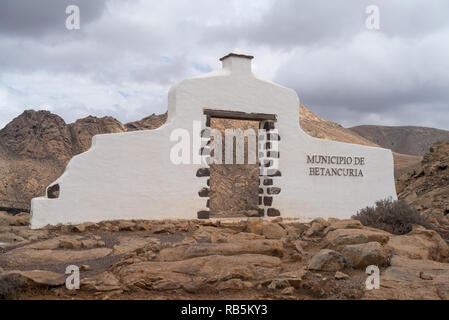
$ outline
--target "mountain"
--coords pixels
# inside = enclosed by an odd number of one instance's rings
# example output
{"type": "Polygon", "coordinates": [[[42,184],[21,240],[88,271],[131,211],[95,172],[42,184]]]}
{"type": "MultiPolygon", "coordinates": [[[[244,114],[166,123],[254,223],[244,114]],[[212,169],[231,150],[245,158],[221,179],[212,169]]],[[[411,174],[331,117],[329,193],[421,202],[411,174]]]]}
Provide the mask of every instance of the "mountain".
{"type": "MultiPolygon", "coordinates": [[[[302,105],[300,107],[300,115],[301,113],[300,122],[301,128],[307,133],[312,136],[319,138],[363,145],[379,147],[384,147],[374,142],[368,138],[360,135],[354,130],[345,128],[338,124],[326,120],[318,116],[302,105]]],[[[415,168],[420,164],[422,157],[408,154],[402,154],[397,152],[393,152],[395,169],[395,177],[398,178],[406,172],[415,168]]]]}
{"type": "Polygon", "coordinates": [[[399,199],[404,200],[421,212],[427,214],[432,220],[432,224],[449,231],[449,220],[447,219],[449,212],[449,142],[435,143],[429,150],[431,151],[424,156],[420,167],[400,177],[397,181],[397,190],[399,199]]]}
{"type": "Polygon", "coordinates": [[[391,149],[395,152],[404,154],[421,156],[427,153],[433,144],[439,142],[449,141],[449,131],[423,127],[407,126],[399,126],[395,127],[387,126],[362,125],[350,128],[350,130],[367,139],[385,148],[391,149]]]}
{"type": "Polygon", "coordinates": [[[139,121],[124,125],[112,117],[106,117],[100,118],[89,116],[67,125],[62,118],[47,111],[41,111],[27,110],[7,124],[0,132],[0,185],[0,208],[12,208],[29,210],[30,202],[33,197],[40,196],[45,193],[45,188],[62,174],[69,160],[75,155],[86,151],[90,148],[92,137],[97,134],[106,133],[114,133],[158,127],[165,122],[166,114],[160,115],[152,115],[139,121]]]}

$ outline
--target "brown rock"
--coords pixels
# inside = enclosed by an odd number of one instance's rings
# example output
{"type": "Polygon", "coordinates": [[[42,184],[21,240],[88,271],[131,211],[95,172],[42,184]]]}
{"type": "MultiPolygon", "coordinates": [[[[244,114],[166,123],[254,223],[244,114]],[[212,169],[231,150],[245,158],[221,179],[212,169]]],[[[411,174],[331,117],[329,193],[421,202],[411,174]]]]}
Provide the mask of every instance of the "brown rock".
{"type": "Polygon", "coordinates": [[[113,273],[109,272],[104,272],[100,274],[90,278],[82,279],[80,285],[80,289],[90,291],[111,291],[120,289],[120,283],[113,273]]]}
{"type": "Polygon", "coordinates": [[[313,256],[308,265],[308,270],[331,271],[336,271],[344,268],[346,263],[344,257],[338,252],[332,250],[326,249],[320,250],[320,252],[313,256]]]}
{"type": "Polygon", "coordinates": [[[266,224],[265,224],[263,229],[262,231],[262,235],[263,235],[268,239],[280,239],[286,236],[288,232],[277,223],[268,223],[266,224]]]}
{"type": "Polygon", "coordinates": [[[338,271],[335,274],[335,279],[340,280],[348,279],[349,277],[350,276],[342,272],[338,271]]]}
{"type": "Polygon", "coordinates": [[[160,283],[171,284],[162,286],[163,291],[167,288],[181,288],[189,292],[194,292],[208,288],[215,289],[220,283],[233,279],[239,279],[243,281],[258,281],[275,276],[279,271],[281,262],[279,258],[255,254],[244,254],[235,256],[212,256],[200,257],[181,261],[165,262],[144,262],[125,266],[118,271],[120,278],[125,286],[129,288],[142,288],[149,289],[160,288],[160,283]]]}
{"type": "Polygon", "coordinates": [[[324,241],[327,247],[333,249],[341,250],[345,245],[359,244],[371,242],[378,242],[382,244],[387,243],[390,237],[389,233],[379,230],[365,228],[363,229],[338,229],[330,232],[325,236],[324,241]]]}
{"type": "Polygon", "coordinates": [[[363,269],[370,265],[374,265],[380,267],[388,263],[388,255],[387,251],[383,248],[381,244],[377,242],[371,242],[367,243],[346,246],[342,251],[342,253],[347,262],[349,266],[356,268],[363,269]]]}
{"type": "Polygon", "coordinates": [[[391,266],[381,273],[380,282],[381,290],[372,290],[366,291],[364,299],[413,300],[449,299],[449,293],[449,264],[437,262],[429,260],[420,260],[407,258],[403,256],[393,256],[391,262],[391,266]],[[425,273],[433,276],[433,280],[425,280],[420,278],[420,273],[425,273]]]}
{"type": "Polygon", "coordinates": [[[120,220],[118,223],[118,227],[120,231],[133,231],[133,230],[136,225],[134,222],[130,221],[128,221],[120,220]]]}
{"type": "Polygon", "coordinates": [[[191,258],[212,255],[222,255],[226,256],[242,254],[261,254],[277,256],[282,256],[284,250],[281,242],[276,240],[253,240],[249,241],[242,241],[227,243],[200,243],[193,245],[184,245],[171,248],[166,248],[161,250],[159,257],[162,261],[174,261],[183,260],[191,258]]]}
{"type": "Polygon", "coordinates": [[[411,232],[405,235],[393,236],[388,243],[387,247],[391,249],[394,254],[414,259],[426,259],[444,262],[447,262],[449,258],[449,247],[445,241],[441,237],[438,233],[432,230],[427,230],[421,227],[415,226],[411,232]]]}
{"type": "Polygon", "coordinates": [[[8,271],[3,273],[2,276],[10,276],[17,275],[25,279],[29,283],[33,285],[38,285],[38,286],[42,285],[47,286],[61,286],[65,284],[65,275],[60,274],[53,272],[45,270],[41,270],[21,271],[13,270],[15,271],[8,271]]]}

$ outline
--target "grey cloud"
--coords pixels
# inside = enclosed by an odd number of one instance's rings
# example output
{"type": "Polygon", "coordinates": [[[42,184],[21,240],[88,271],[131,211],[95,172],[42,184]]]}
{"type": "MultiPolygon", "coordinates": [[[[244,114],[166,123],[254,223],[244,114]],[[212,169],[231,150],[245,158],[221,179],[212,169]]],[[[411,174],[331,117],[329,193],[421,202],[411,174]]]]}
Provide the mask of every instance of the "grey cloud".
{"type": "Polygon", "coordinates": [[[65,22],[67,17],[65,10],[68,5],[77,5],[80,9],[80,19],[81,23],[88,23],[99,17],[106,7],[106,0],[17,0],[2,0],[0,3],[0,33],[10,36],[33,37],[38,37],[56,33],[66,32],[65,22]]]}
{"type": "Polygon", "coordinates": [[[37,107],[32,103],[49,104],[68,121],[91,114],[99,116],[111,115],[124,122],[138,119],[151,113],[165,111],[167,90],[172,83],[211,68],[219,67],[218,58],[232,48],[242,46],[255,56],[255,64],[264,60],[266,65],[257,65],[259,70],[269,69],[274,78],[269,79],[296,90],[302,102],[323,117],[346,125],[369,124],[410,124],[432,126],[449,129],[449,73],[449,46],[446,40],[449,36],[449,2],[442,0],[427,2],[416,0],[393,1],[383,0],[352,0],[314,1],[284,0],[269,2],[264,6],[257,0],[252,5],[248,2],[196,1],[189,2],[169,1],[164,2],[100,0],[14,0],[2,0],[0,4],[0,94],[11,77],[16,80],[8,91],[7,102],[0,102],[0,124],[16,115],[18,109],[37,107]],[[81,30],[69,33],[65,28],[65,7],[69,4],[79,4],[81,12],[81,30]],[[381,18],[381,31],[365,31],[366,5],[379,5],[381,18]],[[103,99],[109,87],[111,91],[123,90],[131,94],[132,101],[116,101],[115,94],[103,99]],[[68,92],[68,96],[52,96],[46,83],[54,78],[62,79],[54,85],[54,92],[68,92]],[[72,79],[79,79],[76,95],[69,89],[73,84],[72,79]],[[95,86],[101,93],[93,92],[89,86],[95,86]],[[27,100],[23,92],[32,91],[27,100]],[[46,85],[43,91],[40,82],[46,85]]]}

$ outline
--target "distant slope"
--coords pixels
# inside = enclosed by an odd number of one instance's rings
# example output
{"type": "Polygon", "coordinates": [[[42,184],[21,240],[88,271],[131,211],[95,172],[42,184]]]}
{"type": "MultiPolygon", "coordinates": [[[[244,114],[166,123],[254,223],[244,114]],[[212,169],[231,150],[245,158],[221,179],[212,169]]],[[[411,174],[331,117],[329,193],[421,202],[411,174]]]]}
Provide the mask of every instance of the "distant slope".
{"type": "MultiPolygon", "coordinates": [[[[326,120],[318,116],[302,105],[300,107],[300,125],[303,130],[310,135],[319,138],[363,145],[379,147],[380,145],[370,140],[366,137],[363,137],[354,130],[347,129],[338,124],[326,120]]],[[[395,169],[395,177],[398,178],[404,173],[414,169],[414,168],[418,167],[422,159],[421,156],[410,155],[393,152],[395,169]]],[[[389,147],[384,147],[389,149],[389,147]]]]}
{"type": "Polygon", "coordinates": [[[380,147],[377,144],[361,136],[355,132],[347,129],[336,123],[328,121],[318,116],[308,109],[302,105],[300,107],[300,125],[303,130],[310,135],[314,137],[319,138],[362,145],[380,147]]]}
{"type": "Polygon", "coordinates": [[[363,125],[350,128],[349,129],[361,136],[385,148],[388,148],[398,153],[421,156],[427,153],[432,145],[437,142],[449,141],[449,131],[423,127],[405,126],[392,127],[386,126],[363,125]]]}

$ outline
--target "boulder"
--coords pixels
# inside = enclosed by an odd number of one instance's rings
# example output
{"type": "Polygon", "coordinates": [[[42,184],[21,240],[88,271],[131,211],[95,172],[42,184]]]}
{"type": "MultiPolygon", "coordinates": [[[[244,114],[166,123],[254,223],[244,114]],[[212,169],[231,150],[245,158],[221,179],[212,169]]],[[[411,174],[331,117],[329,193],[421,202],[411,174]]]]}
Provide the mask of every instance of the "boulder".
{"type": "Polygon", "coordinates": [[[277,223],[267,223],[264,227],[262,231],[262,235],[263,235],[268,239],[280,239],[286,236],[287,235],[287,231],[277,223]]]}
{"type": "Polygon", "coordinates": [[[309,270],[328,271],[335,271],[340,270],[344,268],[346,263],[345,259],[341,253],[331,250],[327,249],[323,249],[316,253],[309,262],[308,267],[309,270]]]}
{"type": "Polygon", "coordinates": [[[364,299],[373,300],[371,299],[404,300],[432,300],[449,299],[449,264],[428,260],[423,260],[411,259],[404,256],[394,255],[391,260],[391,266],[384,270],[380,276],[380,290],[372,290],[366,291],[364,299]],[[432,279],[430,277],[420,278],[422,274],[431,275],[432,279]]]}
{"type": "MultiPolygon", "coordinates": [[[[56,242],[56,247],[51,249],[47,248],[43,245],[42,246],[38,243],[14,249],[5,253],[0,257],[0,261],[11,267],[17,267],[27,265],[49,265],[62,263],[66,264],[75,264],[80,261],[102,258],[110,254],[112,250],[108,248],[98,248],[86,250],[55,250],[59,245],[59,241],[56,242]]],[[[51,244],[44,244],[49,245],[51,244]]]]}
{"type": "Polygon", "coordinates": [[[8,213],[4,211],[0,211],[0,225],[11,226],[25,226],[29,225],[30,215],[27,213],[21,213],[14,215],[8,214],[8,213]]]}
{"type": "Polygon", "coordinates": [[[247,223],[247,228],[246,230],[250,233],[252,233],[265,236],[265,238],[270,239],[281,239],[287,235],[287,230],[285,229],[278,223],[270,221],[265,221],[261,219],[249,219],[247,223]]]}
{"type": "Polygon", "coordinates": [[[119,280],[115,277],[113,273],[107,271],[92,277],[86,278],[81,280],[80,287],[81,290],[92,291],[111,291],[121,289],[119,280]]]}
{"type": "Polygon", "coordinates": [[[413,259],[426,259],[443,262],[449,262],[449,246],[441,237],[438,233],[432,230],[426,230],[424,227],[414,226],[413,230],[409,233],[405,235],[392,236],[387,246],[392,250],[394,254],[399,255],[413,259]]]}
{"type": "MultiPolygon", "coordinates": [[[[117,272],[121,280],[123,285],[130,289],[134,288],[138,288],[154,290],[164,290],[183,289],[189,292],[196,292],[202,290],[217,290],[220,283],[228,281],[232,279],[239,279],[243,281],[258,281],[273,277],[279,274],[281,262],[279,258],[256,254],[244,254],[235,256],[223,256],[217,255],[194,258],[180,261],[164,262],[151,261],[122,266],[117,272]]],[[[228,285],[223,284],[222,289],[228,285]]]]}
{"type": "Polygon", "coordinates": [[[120,231],[133,231],[136,224],[134,222],[130,221],[120,220],[118,223],[118,227],[120,231]]]}
{"type": "Polygon", "coordinates": [[[363,226],[360,222],[360,221],[352,219],[345,219],[341,220],[335,220],[331,222],[330,226],[329,226],[325,229],[323,233],[326,234],[332,231],[339,229],[361,229],[364,227],[363,226]]]}
{"type": "Polygon", "coordinates": [[[45,270],[41,270],[21,271],[14,270],[8,271],[3,273],[2,276],[10,276],[17,275],[25,279],[27,283],[31,285],[42,286],[61,286],[65,284],[66,279],[66,275],[45,270]]]}
{"type": "Polygon", "coordinates": [[[369,242],[369,243],[350,245],[346,246],[342,251],[342,253],[347,262],[349,266],[356,268],[363,269],[370,265],[374,265],[379,267],[383,266],[388,263],[389,257],[387,252],[380,243],[376,242],[369,242]]]}
{"type": "Polygon", "coordinates": [[[196,257],[215,255],[222,255],[226,256],[244,254],[262,254],[276,256],[282,256],[284,249],[281,241],[275,240],[267,240],[258,240],[242,241],[226,243],[200,243],[192,245],[184,245],[171,248],[165,248],[160,251],[159,258],[162,261],[175,261],[188,259],[196,257]]]}
{"type": "Polygon", "coordinates": [[[304,236],[307,237],[317,237],[322,236],[324,229],[329,226],[329,222],[321,218],[317,218],[319,219],[314,219],[311,223],[311,227],[307,230],[304,232],[304,236]]]}
{"type": "Polygon", "coordinates": [[[387,243],[390,237],[390,234],[384,231],[368,228],[364,228],[362,229],[338,229],[331,231],[325,236],[324,240],[326,248],[334,249],[340,251],[344,246],[349,245],[366,243],[371,242],[378,242],[382,244],[387,243]]]}

